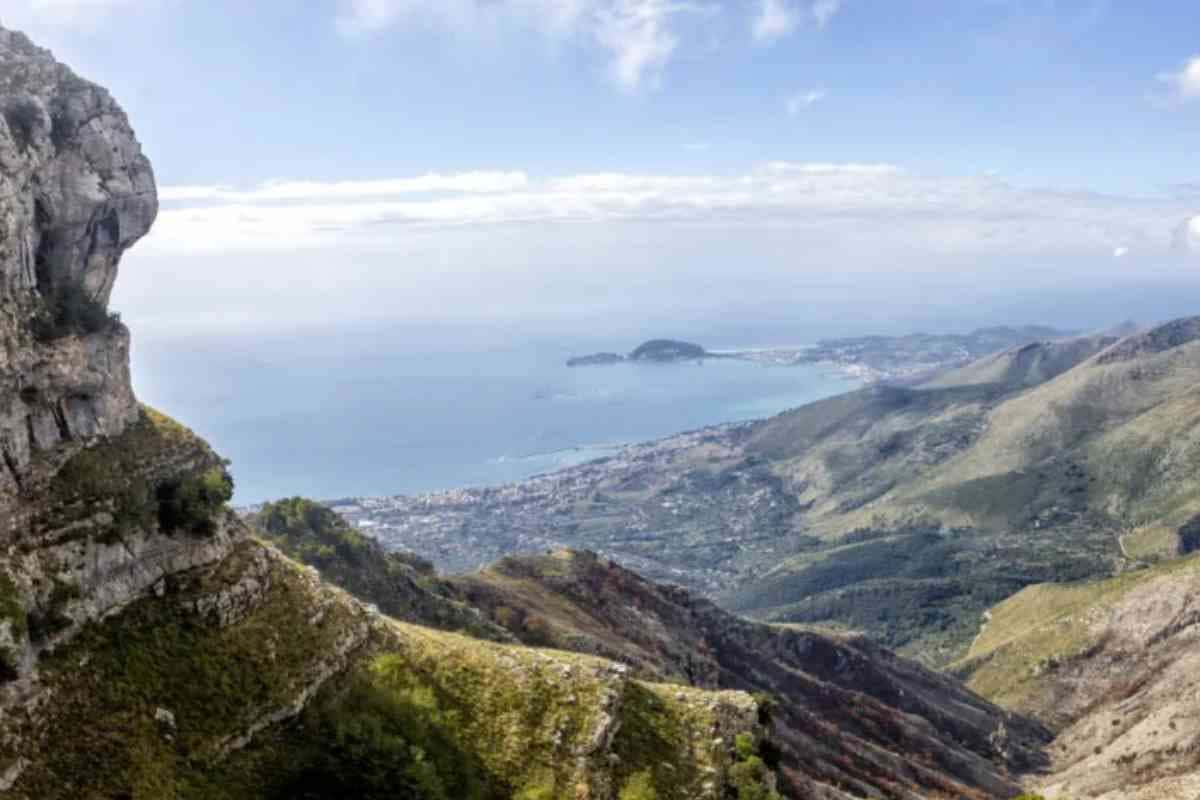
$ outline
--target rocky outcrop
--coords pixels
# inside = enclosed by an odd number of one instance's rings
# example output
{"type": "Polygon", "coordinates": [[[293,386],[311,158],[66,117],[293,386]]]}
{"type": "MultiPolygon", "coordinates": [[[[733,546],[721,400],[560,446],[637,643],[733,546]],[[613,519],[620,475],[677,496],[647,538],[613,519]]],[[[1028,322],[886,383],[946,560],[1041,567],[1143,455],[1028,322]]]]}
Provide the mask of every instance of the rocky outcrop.
{"type": "Polygon", "coordinates": [[[122,254],[149,230],[158,209],[153,173],[122,110],[105,90],[79,78],[21,34],[0,29],[0,372],[0,500],[51,474],[71,450],[98,437],[117,435],[138,417],[128,373],[128,332],[117,320],[107,318],[106,308],[122,254]],[[49,465],[39,469],[34,460],[44,453],[49,465]]]}

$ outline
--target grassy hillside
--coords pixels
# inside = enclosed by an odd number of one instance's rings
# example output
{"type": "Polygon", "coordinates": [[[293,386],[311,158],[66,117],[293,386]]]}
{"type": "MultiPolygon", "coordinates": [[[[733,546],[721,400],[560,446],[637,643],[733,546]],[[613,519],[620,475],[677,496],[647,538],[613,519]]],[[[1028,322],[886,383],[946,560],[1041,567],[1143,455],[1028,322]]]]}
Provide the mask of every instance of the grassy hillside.
{"type": "Polygon", "coordinates": [[[1200,712],[1200,626],[1196,609],[1200,596],[1200,558],[1192,556],[1108,579],[1074,584],[1031,586],[997,606],[966,657],[953,668],[969,685],[994,701],[1039,716],[1057,731],[1050,770],[1039,780],[1049,797],[1117,796],[1142,799],[1192,796],[1200,763],[1194,747],[1195,719],[1200,712]]]}
{"type": "MultiPolygon", "coordinates": [[[[757,705],[747,696],[670,688],[629,680],[620,666],[602,659],[499,645],[375,617],[279,555],[249,540],[218,568],[181,578],[165,597],[145,600],[117,617],[92,626],[43,665],[43,675],[58,702],[39,723],[40,747],[21,754],[28,762],[18,786],[29,797],[237,798],[409,797],[430,800],[469,798],[575,798],[584,786],[598,798],[614,798],[626,785],[645,784],[660,798],[718,797],[700,786],[713,776],[728,776],[757,749],[757,705]],[[205,605],[214,595],[254,583],[270,587],[223,624],[205,605]],[[750,736],[743,753],[735,737],[750,736]]],[[[754,780],[767,786],[765,769],[754,780]]]]}

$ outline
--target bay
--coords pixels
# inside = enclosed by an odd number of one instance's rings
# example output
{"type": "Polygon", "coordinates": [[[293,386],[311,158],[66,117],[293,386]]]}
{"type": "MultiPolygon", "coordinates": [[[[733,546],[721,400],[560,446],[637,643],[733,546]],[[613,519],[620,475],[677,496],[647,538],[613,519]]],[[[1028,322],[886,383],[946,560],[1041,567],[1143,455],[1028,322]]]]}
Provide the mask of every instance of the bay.
{"type": "MultiPolygon", "coordinates": [[[[141,398],[194,428],[232,462],[238,504],[298,494],[320,498],[421,493],[448,488],[505,483],[609,453],[616,446],[716,424],[763,417],[856,387],[855,381],[817,366],[773,366],[723,359],[667,364],[632,363],[566,368],[567,357],[624,344],[585,336],[516,333],[510,330],[469,335],[437,329],[408,328],[397,330],[299,331],[288,335],[144,339],[134,352],[135,385],[141,398]]],[[[762,341],[704,341],[713,350],[765,345],[762,341]]]]}

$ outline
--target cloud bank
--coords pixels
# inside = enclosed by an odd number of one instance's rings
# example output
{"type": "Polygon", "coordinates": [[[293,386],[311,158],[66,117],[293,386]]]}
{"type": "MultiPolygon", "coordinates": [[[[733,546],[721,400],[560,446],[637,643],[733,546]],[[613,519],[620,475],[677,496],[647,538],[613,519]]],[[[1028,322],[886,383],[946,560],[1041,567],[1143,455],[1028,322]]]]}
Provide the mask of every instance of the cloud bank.
{"type": "Polygon", "coordinates": [[[419,229],[446,231],[520,225],[647,223],[663,226],[719,225],[748,231],[765,226],[789,226],[829,237],[881,237],[914,248],[945,253],[1006,255],[1073,252],[1168,252],[1184,238],[1190,248],[1199,229],[1185,198],[1156,200],[1021,189],[989,176],[946,177],[917,174],[891,164],[771,162],[733,174],[658,175],[620,172],[579,174],[535,179],[521,171],[486,171],[347,182],[275,181],[244,189],[215,186],[166,186],[162,191],[164,210],[143,248],[164,253],[219,253],[348,246],[386,248],[419,229]],[[1187,218],[1186,234],[1179,234],[1180,220],[1187,218]]]}
{"type": "Polygon", "coordinates": [[[943,310],[965,316],[996,305],[1001,297],[1043,297],[1066,286],[1077,292],[1147,281],[1186,280],[1200,267],[1200,219],[1194,198],[1170,193],[1156,199],[1022,188],[990,176],[929,176],[893,164],[774,161],[727,172],[661,174],[626,171],[541,175],[509,169],[402,176],[347,182],[287,180],[252,186],[163,186],[160,217],[149,236],[125,257],[115,305],[138,331],[155,328],[170,336],[185,330],[253,330],[336,320],[406,319],[528,322],[541,319],[643,320],[797,314],[797,319],[893,320],[943,310]]]}

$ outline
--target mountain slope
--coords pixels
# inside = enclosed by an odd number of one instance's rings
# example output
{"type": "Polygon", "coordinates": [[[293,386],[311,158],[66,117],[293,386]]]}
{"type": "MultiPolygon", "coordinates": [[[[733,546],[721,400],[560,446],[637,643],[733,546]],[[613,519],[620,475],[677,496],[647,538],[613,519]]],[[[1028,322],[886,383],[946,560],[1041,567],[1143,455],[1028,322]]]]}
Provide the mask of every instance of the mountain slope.
{"type": "Polygon", "coordinates": [[[1034,342],[981,358],[963,367],[945,372],[922,384],[923,388],[934,388],[969,385],[1000,385],[1012,389],[1031,387],[1045,382],[1068,370],[1115,343],[1122,337],[1109,333],[1034,342]]]}
{"type": "Polygon", "coordinates": [[[1031,586],[995,608],[967,657],[954,667],[977,690],[999,702],[1040,717],[1057,731],[1050,774],[1040,780],[1050,797],[1102,797],[1144,799],[1192,797],[1199,785],[1194,721],[1200,710],[1200,605],[1200,561],[1191,557],[1106,580],[1077,584],[1031,586]]]}
{"type": "MultiPolygon", "coordinates": [[[[437,607],[448,599],[477,613],[471,627],[496,629],[529,645],[586,653],[631,665],[637,678],[711,690],[739,690],[771,698],[769,750],[782,769],[782,789],[794,797],[870,796],[881,791],[897,797],[926,797],[931,793],[962,798],[1014,795],[1019,784],[1010,776],[1042,765],[1046,731],[1028,720],[1004,713],[962,690],[955,682],[898,658],[865,641],[773,627],[738,619],[678,588],[656,585],[594,554],[561,551],[543,556],[505,559],[480,572],[440,579],[426,573],[420,581],[397,581],[402,610],[431,609],[436,625],[447,621],[437,607]],[[909,753],[925,753],[925,760],[913,762],[909,753]]],[[[323,506],[298,498],[267,505],[249,518],[261,527],[287,531],[286,541],[307,563],[320,566],[323,575],[369,597],[379,597],[379,583],[362,578],[387,574],[384,560],[362,560],[345,542],[373,543],[323,506]]]]}
{"type": "Polygon", "coordinates": [[[680,589],[656,585],[594,554],[561,551],[550,555],[506,559],[479,573],[453,578],[468,600],[527,642],[604,655],[633,665],[637,673],[651,679],[681,681],[707,688],[737,689],[772,698],[771,733],[787,788],[797,797],[839,797],[834,786],[854,796],[925,797],[1005,797],[1018,793],[1012,775],[1041,767],[1046,731],[1021,717],[1004,714],[947,679],[858,638],[841,638],[744,621],[680,589]]]}

